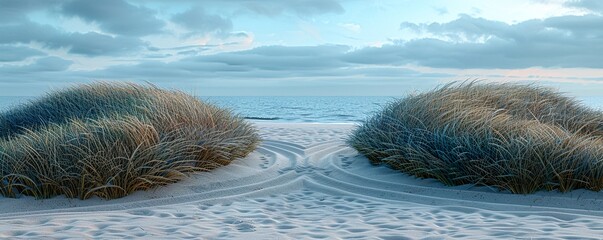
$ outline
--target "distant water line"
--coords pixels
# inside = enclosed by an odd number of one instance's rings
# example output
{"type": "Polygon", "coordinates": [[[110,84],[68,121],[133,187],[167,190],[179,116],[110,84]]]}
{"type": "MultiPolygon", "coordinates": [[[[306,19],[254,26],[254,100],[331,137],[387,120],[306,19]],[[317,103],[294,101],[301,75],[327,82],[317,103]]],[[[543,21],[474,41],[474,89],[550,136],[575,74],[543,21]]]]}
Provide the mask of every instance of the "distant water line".
{"type": "MultiPolygon", "coordinates": [[[[329,123],[360,123],[373,113],[380,110],[383,106],[399,97],[369,96],[351,96],[337,97],[333,96],[327,97],[307,97],[241,96],[223,96],[217,97],[213,96],[211,97],[200,97],[201,99],[219,106],[228,108],[246,119],[260,121],[289,122],[303,122],[316,123],[320,122],[329,123]]],[[[26,97],[0,96],[0,111],[5,111],[10,108],[28,102],[36,97],[26,97]]],[[[593,108],[603,109],[603,96],[597,96],[593,97],[580,97],[576,99],[586,105],[593,108]]]]}
{"type": "Polygon", "coordinates": [[[287,97],[281,96],[277,97],[265,96],[247,96],[245,97],[203,97],[203,99],[222,107],[227,107],[238,113],[246,119],[267,121],[290,122],[313,122],[336,123],[360,122],[389,102],[395,99],[394,97],[373,96],[351,97],[352,96],[338,97],[333,96],[327,97],[287,97]]]}

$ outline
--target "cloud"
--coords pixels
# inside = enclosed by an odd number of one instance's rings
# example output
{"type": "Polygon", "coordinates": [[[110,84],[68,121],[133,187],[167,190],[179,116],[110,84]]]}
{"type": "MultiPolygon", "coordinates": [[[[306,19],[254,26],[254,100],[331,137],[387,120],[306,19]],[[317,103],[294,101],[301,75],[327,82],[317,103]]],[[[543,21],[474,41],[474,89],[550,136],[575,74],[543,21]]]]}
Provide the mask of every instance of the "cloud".
{"type": "Polygon", "coordinates": [[[266,85],[280,84],[292,86],[297,85],[318,88],[327,84],[334,84],[350,86],[361,85],[368,85],[375,87],[381,84],[392,84],[405,78],[412,79],[439,79],[453,76],[448,74],[436,73],[425,73],[398,66],[366,65],[345,61],[344,57],[349,53],[350,47],[339,45],[324,45],[320,46],[295,47],[277,46],[261,47],[245,51],[222,53],[213,55],[189,57],[174,62],[148,61],[135,65],[113,66],[109,68],[85,73],[83,77],[95,79],[125,79],[129,80],[158,82],[171,81],[187,84],[194,82],[201,84],[205,87],[220,86],[230,89],[235,86],[244,87],[256,87],[266,85]]]}
{"type": "Polygon", "coordinates": [[[593,12],[602,13],[603,13],[603,2],[599,0],[571,0],[564,3],[565,6],[570,7],[581,9],[589,10],[593,12]]]}
{"type": "Polygon", "coordinates": [[[172,17],[172,21],[198,33],[202,34],[206,33],[215,32],[219,34],[225,34],[231,31],[233,26],[231,20],[222,17],[218,15],[208,14],[203,8],[196,6],[184,12],[177,14],[172,17]]]}
{"type": "Polygon", "coordinates": [[[434,78],[449,78],[453,76],[449,74],[419,72],[407,69],[406,64],[412,64],[431,68],[482,69],[502,69],[529,68],[541,66],[548,67],[602,67],[600,48],[593,48],[595,41],[584,46],[576,45],[577,49],[560,47],[568,44],[564,40],[554,39],[558,31],[538,33],[539,29],[564,29],[574,20],[554,19],[525,22],[520,26],[506,25],[482,19],[474,19],[477,24],[469,24],[471,19],[465,20],[451,24],[453,31],[441,26],[434,27],[431,31],[438,29],[443,32],[460,33],[478,36],[480,31],[494,35],[489,40],[482,42],[460,41],[460,42],[431,38],[418,39],[406,42],[398,42],[380,47],[369,47],[357,49],[342,45],[300,46],[270,46],[258,47],[250,50],[186,57],[173,62],[147,61],[134,65],[110,67],[106,69],[87,73],[88,78],[128,79],[158,81],[166,79],[199,80],[210,80],[231,81],[227,79],[248,79],[256,82],[260,79],[280,79],[305,78],[309,81],[322,78],[377,79],[395,79],[399,77],[434,78]],[[541,46],[541,41],[549,41],[547,45],[541,46]],[[505,30],[500,32],[492,31],[493,28],[505,30]],[[533,36],[526,33],[534,30],[533,36]]]}
{"type": "Polygon", "coordinates": [[[147,45],[140,40],[136,38],[118,36],[114,37],[94,32],[90,32],[86,33],[71,33],[64,41],[53,43],[59,45],[67,45],[71,46],[69,52],[72,53],[90,56],[111,55],[121,55],[128,52],[134,52],[147,45]]]}
{"type": "Polygon", "coordinates": [[[409,91],[419,86],[433,85],[433,82],[452,75],[437,73],[423,73],[403,67],[365,65],[348,62],[342,58],[350,51],[351,47],[340,45],[322,45],[320,46],[270,46],[254,48],[250,50],[188,57],[172,62],[149,60],[133,65],[118,65],[99,70],[77,73],[79,77],[85,79],[147,81],[164,86],[175,86],[204,95],[292,95],[343,95],[350,94],[357,95],[376,94],[387,95],[402,94],[402,91],[409,91]]]}
{"type": "Polygon", "coordinates": [[[169,63],[150,61],[133,66],[115,66],[103,71],[99,76],[107,73],[119,76],[143,76],[148,78],[165,77],[218,77],[222,78],[237,77],[266,77],[270,78],[306,74],[312,74],[313,71],[330,70],[347,65],[338,59],[341,54],[349,48],[342,46],[291,47],[271,46],[269,47],[261,47],[246,51],[223,53],[212,55],[190,57],[169,63]]]}
{"type": "Polygon", "coordinates": [[[551,28],[559,30],[571,35],[577,38],[583,37],[596,38],[600,39],[603,38],[603,16],[597,15],[586,15],[582,16],[570,16],[554,17],[546,19],[542,22],[545,28],[551,28]]]}
{"type": "Polygon", "coordinates": [[[436,6],[432,7],[432,9],[438,13],[440,15],[445,15],[449,13],[448,9],[445,7],[434,7],[436,6]]]}
{"type": "Polygon", "coordinates": [[[73,63],[72,61],[63,59],[58,57],[51,56],[49,57],[45,57],[38,59],[34,62],[30,64],[21,66],[6,66],[0,67],[0,71],[5,73],[28,74],[34,74],[40,72],[58,72],[67,70],[69,66],[73,63]]]}
{"type": "Polygon", "coordinates": [[[251,50],[227,53],[205,56],[200,56],[192,60],[196,62],[219,63],[229,66],[242,66],[257,70],[268,70],[272,71],[285,70],[301,70],[324,69],[340,68],[343,64],[339,58],[342,54],[349,50],[349,46],[335,45],[324,45],[322,46],[306,46],[296,47],[274,46],[259,47],[251,50]]]}
{"type": "Polygon", "coordinates": [[[414,24],[416,23],[404,22],[399,26],[403,29],[408,29],[417,32],[425,32],[441,36],[449,37],[457,41],[464,37],[472,41],[482,36],[501,35],[506,35],[510,30],[511,26],[503,22],[489,20],[482,18],[475,18],[465,14],[461,14],[459,18],[447,23],[414,24]]]}
{"type": "MultiPolygon", "coordinates": [[[[424,79],[436,81],[463,76],[464,72],[476,72],[494,78],[508,77],[505,72],[519,69],[566,68],[603,68],[603,18],[597,1],[568,1],[566,7],[585,9],[592,13],[584,16],[565,16],[531,20],[513,24],[460,14],[455,20],[436,23],[402,23],[399,27],[414,31],[421,37],[408,40],[382,40],[390,43],[372,47],[357,48],[364,40],[353,41],[356,46],[334,45],[304,46],[261,46],[266,43],[299,44],[293,35],[278,36],[292,30],[291,25],[301,18],[317,25],[344,28],[351,31],[366,31],[360,27],[364,20],[357,16],[347,16],[330,19],[314,16],[344,13],[346,0],[208,0],[199,5],[198,1],[186,1],[170,4],[156,0],[110,0],[101,4],[93,4],[80,0],[59,1],[11,0],[0,0],[0,92],[14,94],[4,88],[6,82],[27,80],[41,85],[60,82],[89,81],[94,79],[147,81],[170,84],[184,88],[194,85],[227,91],[234,89],[252,88],[258,90],[265,86],[277,86],[285,92],[286,88],[305,87],[308,93],[325,86],[359,86],[358,91],[373,87],[373,94],[392,90],[386,86],[423,84],[424,79]],[[249,32],[232,32],[237,22],[252,18],[259,23],[249,28],[249,32]],[[272,21],[290,21],[270,29],[272,21]],[[86,30],[89,25],[94,25],[98,32],[86,30]],[[44,20],[53,17],[48,23],[53,25],[45,25],[44,20]],[[77,60],[74,66],[68,59],[77,60]],[[65,58],[47,56],[57,54],[65,58]],[[85,31],[73,33],[73,29],[85,31]],[[97,56],[111,56],[90,59],[97,56]],[[248,15],[237,18],[238,14],[248,15]]],[[[320,42],[340,41],[329,33],[320,42]]],[[[432,9],[446,15],[447,8],[436,6],[432,9]]],[[[528,80],[552,77],[533,75],[528,80]]],[[[521,76],[514,79],[527,80],[521,76]]]]}
{"type": "Polygon", "coordinates": [[[44,58],[38,59],[34,64],[30,65],[28,65],[31,71],[62,71],[67,70],[67,69],[73,62],[69,60],[67,60],[57,57],[46,57],[44,58]]]}
{"type": "Polygon", "coordinates": [[[75,0],[62,5],[62,12],[66,15],[79,17],[85,21],[97,23],[101,29],[108,32],[126,36],[142,36],[159,33],[166,23],[157,18],[154,10],[145,7],[132,5],[124,0],[105,0],[100,3],[92,3],[86,0],[75,0]]]}
{"type": "Polygon", "coordinates": [[[46,54],[38,50],[27,47],[16,46],[6,45],[0,45],[0,52],[3,54],[0,54],[0,62],[8,62],[21,61],[34,56],[41,56],[46,55],[46,54]]]}
{"type": "Polygon", "coordinates": [[[79,54],[89,56],[95,56],[106,55],[111,56],[124,54],[124,53],[137,51],[147,44],[136,38],[120,36],[112,36],[94,32],[82,33],[70,33],[64,32],[50,26],[26,21],[18,24],[0,25],[0,44],[5,44],[20,43],[29,44],[33,42],[37,42],[50,49],[67,48],[69,53],[79,54]],[[27,31],[22,30],[27,29],[27,31]]]}
{"type": "Polygon", "coordinates": [[[2,0],[0,3],[0,23],[11,23],[18,22],[26,20],[26,13],[36,10],[43,9],[52,9],[58,6],[62,2],[59,0],[47,0],[43,1],[31,0],[2,0]]]}
{"type": "Polygon", "coordinates": [[[90,77],[107,77],[124,78],[136,76],[141,79],[159,79],[163,78],[182,79],[215,78],[225,79],[232,78],[273,78],[311,76],[326,76],[340,74],[339,69],[350,66],[341,60],[341,56],[350,48],[346,46],[334,45],[298,47],[273,46],[261,47],[245,51],[231,52],[210,55],[204,55],[184,58],[178,61],[167,63],[156,61],[147,61],[131,66],[114,66],[107,69],[91,73],[90,77]]]}
{"type": "Polygon", "coordinates": [[[513,24],[462,15],[458,19],[445,23],[418,24],[403,22],[400,28],[414,30],[434,37],[418,39],[386,45],[381,48],[366,48],[351,54],[348,59],[356,63],[405,64],[415,64],[425,66],[441,68],[526,68],[530,67],[603,68],[603,49],[600,44],[603,40],[603,16],[595,15],[553,17],[541,20],[530,20],[513,24]]]}
{"type": "MultiPolygon", "coordinates": [[[[522,81],[533,81],[543,79],[560,82],[568,79],[563,77],[558,78],[545,76],[547,72],[528,69],[518,76],[506,75],[517,70],[442,70],[422,67],[394,66],[401,53],[395,49],[400,46],[388,45],[381,48],[367,48],[355,50],[347,46],[339,45],[322,45],[301,47],[285,46],[274,46],[260,47],[249,50],[188,57],[169,62],[148,58],[134,65],[116,65],[102,69],[83,71],[68,71],[69,61],[54,57],[43,58],[30,65],[22,66],[5,66],[0,68],[0,82],[15,82],[34,79],[31,83],[43,84],[59,87],[69,82],[83,82],[95,80],[151,82],[166,87],[175,87],[203,95],[285,95],[289,94],[306,95],[394,95],[412,91],[421,88],[426,89],[447,81],[490,76],[489,78],[522,81]],[[362,59],[358,56],[371,58],[362,59]]],[[[576,81],[583,80],[593,74],[577,75],[576,81]]],[[[13,94],[4,88],[0,88],[0,93],[13,94]]],[[[567,76],[573,76],[570,69],[567,76]]],[[[557,70],[562,73],[567,70],[557,70]]],[[[441,51],[435,48],[434,52],[441,51]]]]}

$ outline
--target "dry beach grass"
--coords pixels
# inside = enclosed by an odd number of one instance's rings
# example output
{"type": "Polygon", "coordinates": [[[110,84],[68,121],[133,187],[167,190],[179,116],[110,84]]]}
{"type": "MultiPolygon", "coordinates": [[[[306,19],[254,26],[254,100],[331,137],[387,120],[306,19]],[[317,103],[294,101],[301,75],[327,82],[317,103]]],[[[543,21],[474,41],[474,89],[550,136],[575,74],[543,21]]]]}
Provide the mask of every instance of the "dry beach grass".
{"type": "Polygon", "coordinates": [[[580,105],[577,101],[545,88],[526,85],[500,84],[482,84],[473,83],[450,84],[433,91],[410,96],[391,103],[355,130],[347,142],[374,163],[383,163],[395,169],[423,178],[435,178],[448,185],[472,184],[490,186],[515,193],[527,194],[540,190],[558,190],[564,192],[583,187],[597,192],[603,188],[603,113],[580,105]]]}
{"type": "Polygon", "coordinates": [[[259,136],[253,127],[227,110],[210,105],[182,92],[162,90],[155,87],[130,84],[95,83],[52,93],[42,98],[0,114],[0,194],[10,197],[30,195],[41,199],[63,194],[71,198],[85,199],[95,196],[107,199],[118,198],[139,190],[145,190],[177,181],[191,172],[209,170],[228,164],[233,160],[248,155],[259,143],[259,136]]]}

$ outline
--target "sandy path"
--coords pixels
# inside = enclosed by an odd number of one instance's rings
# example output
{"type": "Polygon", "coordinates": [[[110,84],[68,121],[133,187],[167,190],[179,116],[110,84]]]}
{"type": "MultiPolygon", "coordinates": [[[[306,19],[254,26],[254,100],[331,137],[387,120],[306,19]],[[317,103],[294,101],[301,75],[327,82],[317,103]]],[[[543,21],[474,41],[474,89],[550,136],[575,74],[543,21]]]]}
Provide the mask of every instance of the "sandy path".
{"type": "Polygon", "coordinates": [[[93,199],[84,201],[67,199],[60,197],[42,201],[29,198],[14,199],[0,198],[0,238],[38,238],[44,236],[55,238],[198,238],[297,239],[301,238],[424,239],[461,238],[485,239],[492,238],[598,238],[603,235],[603,194],[580,190],[565,194],[546,192],[525,196],[498,192],[482,187],[460,186],[448,188],[433,180],[419,180],[381,166],[371,166],[366,159],[344,144],[343,140],[354,125],[336,124],[257,123],[265,140],[259,149],[246,158],[212,172],[197,174],[186,180],[151,192],[140,192],[124,198],[108,201],[93,199]]]}

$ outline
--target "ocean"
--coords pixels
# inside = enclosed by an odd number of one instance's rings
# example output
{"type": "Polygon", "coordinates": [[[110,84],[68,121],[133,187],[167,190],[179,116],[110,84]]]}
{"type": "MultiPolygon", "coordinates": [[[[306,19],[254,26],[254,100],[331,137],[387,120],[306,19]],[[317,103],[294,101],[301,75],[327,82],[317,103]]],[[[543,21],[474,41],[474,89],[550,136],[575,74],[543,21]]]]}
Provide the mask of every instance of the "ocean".
{"type": "Polygon", "coordinates": [[[395,99],[394,97],[377,97],[373,96],[357,97],[351,97],[347,96],[345,97],[205,97],[204,99],[219,106],[230,108],[235,112],[248,119],[276,121],[283,122],[319,122],[332,123],[361,122],[371,114],[380,109],[380,107],[395,99]]]}
{"type": "MultiPolygon", "coordinates": [[[[255,96],[223,96],[217,97],[199,97],[202,99],[219,106],[228,108],[241,116],[251,120],[256,120],[282,122],[287,122],[358,123],[364,120],[373,113],[380,110],[382,106],[400,97],[368,96],[345,96],[313,97],[255,96]]],[[[4,111],[10,108],[26,102],[34,98],[32,97],[16,97],[0,96],[0,111],[4,111]]],[[[581,101],[586,105],[594,108],[603,109],[603,96],[576,98],[581,101]]]]}

